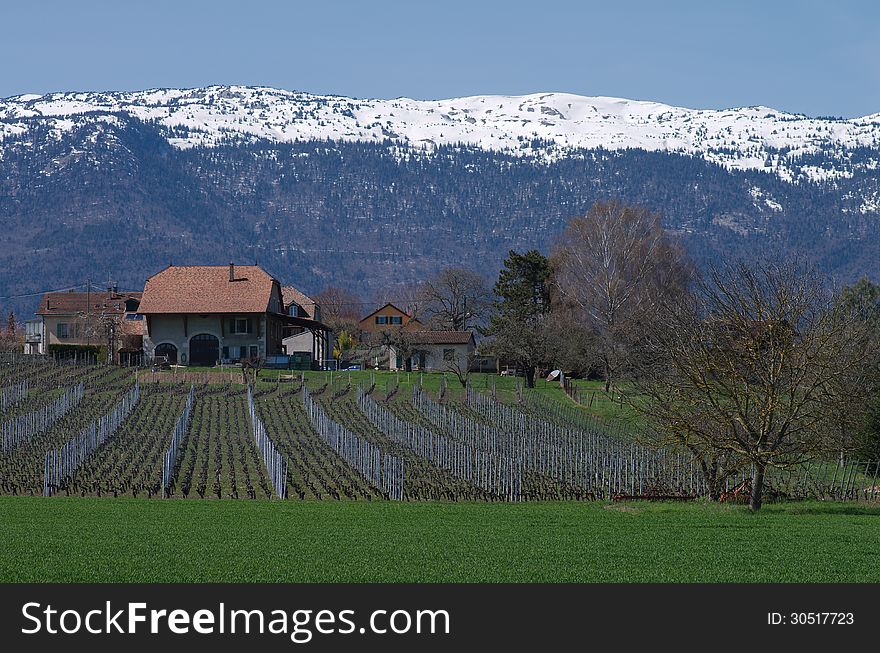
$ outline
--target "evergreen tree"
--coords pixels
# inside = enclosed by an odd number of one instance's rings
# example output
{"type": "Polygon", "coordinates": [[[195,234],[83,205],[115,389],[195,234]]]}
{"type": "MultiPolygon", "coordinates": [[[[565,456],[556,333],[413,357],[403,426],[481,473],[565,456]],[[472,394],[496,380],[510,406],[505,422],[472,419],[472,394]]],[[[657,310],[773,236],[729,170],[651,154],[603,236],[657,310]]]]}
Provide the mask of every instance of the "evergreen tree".
{"type": "Polygon", "coordinates": [[[488,328],[483,333],[494,338],[490,349],[499,358],[514,361],[519,369],[524,371],[528,388],[534,387],[535,369],[549,358],[544,331],[545,322],[550,309],[550,286],[552,274],[548,259],[536,250],[531,250],[522,255],[512,250],[504,263],[494,290],[496,297],[488,328]]]}

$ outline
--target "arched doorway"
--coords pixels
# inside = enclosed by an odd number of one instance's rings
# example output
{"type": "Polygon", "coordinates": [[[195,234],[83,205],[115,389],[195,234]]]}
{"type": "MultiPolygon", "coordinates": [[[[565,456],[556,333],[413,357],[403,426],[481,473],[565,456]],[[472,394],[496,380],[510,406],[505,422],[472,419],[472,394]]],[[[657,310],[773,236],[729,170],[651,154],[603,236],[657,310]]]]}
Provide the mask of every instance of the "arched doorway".
{"type": "Polygon", "coordinates": [[[208,334],[199,334],[194,336],[190,340],[190,351],[189,355],[190,365],[197,366],[214,366],[220,357],[219,339],[216,336],[208,334]]]}
{"type": "Polygon", "coordinates": [[[154,358],[167,358],[168,363],[173,364],[177,364],[178,352],[177,347],[170,343],[163,343],[156,346],[154,352],[154,358]]]}

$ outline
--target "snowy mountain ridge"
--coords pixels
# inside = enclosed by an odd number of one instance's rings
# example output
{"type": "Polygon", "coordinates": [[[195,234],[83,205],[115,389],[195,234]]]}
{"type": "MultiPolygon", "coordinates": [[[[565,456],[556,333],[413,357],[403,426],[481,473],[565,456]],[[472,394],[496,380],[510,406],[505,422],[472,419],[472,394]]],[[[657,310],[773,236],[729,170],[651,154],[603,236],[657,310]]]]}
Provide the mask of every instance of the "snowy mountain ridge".
{"type": "Polygon", "coordinates": [[[391,142],[417,150],[434,151],[439,145],[458,145],[554,160],[582,149],[665,151],[698,156],[729,169],[765,170],[787,181],[823,181],[853,175],[848,153],[857,148],[876,149],[879,155],[857,165],[874,169],[880,162],[880,113],[854,119],[812,118],[760,106],[722,110],[701,110],[680,108],[654,102],[553,93],[518,96],[478,96],[432,101],[406,99],[366,100],[246,86],[213,86],[194,89],[159,89],[129,92],[78,92],[15,96],[0,100],[0,158],[4,141],[24,139],[35,124],[47,127],[59,138],[84,121],[113,122],[113,114],[127,114],[156,125],[175,148],[208,147],[235,141],[290,142],[312,140],[391,142]]]}

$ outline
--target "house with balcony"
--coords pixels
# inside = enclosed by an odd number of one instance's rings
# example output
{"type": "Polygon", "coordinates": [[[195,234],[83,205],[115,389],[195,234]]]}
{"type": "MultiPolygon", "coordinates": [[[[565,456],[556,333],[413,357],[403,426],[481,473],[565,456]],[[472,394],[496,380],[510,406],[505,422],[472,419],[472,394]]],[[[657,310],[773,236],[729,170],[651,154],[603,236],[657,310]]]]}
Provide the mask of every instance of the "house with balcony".
{"type": "Polygon", "coordinates": [[[288,317],[299,318],[299,324],[286,324],[283,328],[283,349],[286,354],[301,360],[307,355],[310,362],[321,368],[331,359],[334,345],[334,335],[321,322],[320,306],[315,301],[293,286],[282,286],[282,295],[285,312],[288,317]]]}

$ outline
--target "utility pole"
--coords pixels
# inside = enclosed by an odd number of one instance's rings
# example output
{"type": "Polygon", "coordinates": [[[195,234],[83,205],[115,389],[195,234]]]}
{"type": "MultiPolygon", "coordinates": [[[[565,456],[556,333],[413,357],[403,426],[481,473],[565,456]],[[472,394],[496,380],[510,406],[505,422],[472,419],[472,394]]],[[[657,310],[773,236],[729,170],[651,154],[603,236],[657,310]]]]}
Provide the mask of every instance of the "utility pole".
{"type": "Polygon", "coordinates": [[[467,306],[467,295],[463,299],[463,326],[462,330],[465,331],[467,330],[467,321],[468,317],[467,306]]]}

